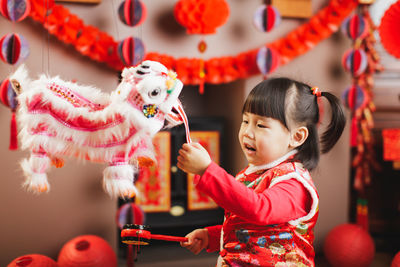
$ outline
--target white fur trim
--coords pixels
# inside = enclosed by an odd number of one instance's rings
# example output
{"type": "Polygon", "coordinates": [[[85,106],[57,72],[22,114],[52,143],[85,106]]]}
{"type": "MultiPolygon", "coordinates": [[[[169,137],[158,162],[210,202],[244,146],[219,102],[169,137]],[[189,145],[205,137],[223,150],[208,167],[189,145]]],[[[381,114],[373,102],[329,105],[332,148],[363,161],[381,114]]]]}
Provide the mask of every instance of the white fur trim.
{"type": "Polygon", "coordinates": [[[274,161],[263,165],[259,165],[257,166],[251,165],[245,170],[245,174],[248,175],[248,174],[256,172],[260,170],[264,170],[272,168],[287,160],[289,157],[297,153],[297,150],[295,149],[293,150],[292,150],[283,156],[274,161]]]}
{"type": "Polygon", "coordinates": [[[307,215],[297,219],[289,221],[290,224],[295,225],[296,225],[301,222],[306,221],[307,221],[313,217],[317,211],[318,207],[318,198],[316,190],[306,181],[306,179],[301,176],[297,173],[296,172],[292,172],[292,173],[287,174],[273,179],[271,183],[269,188],[270,188],[280,182],[285,181],[283,180],[295,179],[301,183],[308,191],[310,194],[312,199],[312,203],[310,211],[307,215]]]}
{"type": "Polygon", "coordinates": [[[138,193],[136,188],[133,183],[135,170],[132,165],[122,165],[110,166],[106,168],[103,172],[103,187],[106,192],[113,198],[119,197],[132,197],[138,193]]]}
{"type": "Polygon", "coordinates": [[[20,164],[24,173],[25,177],[25,182],[24,180],[23,186],[26,190],[34,193],[47,192],[50,190],[50,186],[48,182],[46,173],[45,172],[47,168],[48,168],[50,164],[50,160],[46,157],[43,158],[31,156],[30,160],[23,159],[20,164]]]}

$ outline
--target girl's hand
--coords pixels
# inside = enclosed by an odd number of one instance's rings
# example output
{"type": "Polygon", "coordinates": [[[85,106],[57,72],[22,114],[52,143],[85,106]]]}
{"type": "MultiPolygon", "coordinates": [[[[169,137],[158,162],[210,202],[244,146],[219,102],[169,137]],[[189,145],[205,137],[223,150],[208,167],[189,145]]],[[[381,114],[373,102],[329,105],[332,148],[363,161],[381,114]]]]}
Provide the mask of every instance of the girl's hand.
{"type": "Polygon", "coordinates": [[[186,172],[201,175],[203,174],[211,162],[211,158],[205,148],[198,143],[191,143],[189,144],[185,143],[179,151],[179,155],[177,158],[178,162],[177,166],[182,170],[186,172]]]}
{"type": "Polygon", "coordinates": [[[193,253],[196,254],[200,253],[202,250],[208,246],[209,239],[208,236],[208,230],[206,229],[197,229],[185,236],[189,239],[188,240],[187,242],[180,242],[181,246],[186,248],[193,253]]]}

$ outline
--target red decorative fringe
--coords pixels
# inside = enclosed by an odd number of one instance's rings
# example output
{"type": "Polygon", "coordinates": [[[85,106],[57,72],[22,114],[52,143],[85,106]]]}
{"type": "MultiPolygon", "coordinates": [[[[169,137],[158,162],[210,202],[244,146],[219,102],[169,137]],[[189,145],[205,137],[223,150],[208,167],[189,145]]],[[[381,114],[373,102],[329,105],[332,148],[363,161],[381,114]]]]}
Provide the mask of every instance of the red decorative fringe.
{"type": "Polygon", "coordinates": [[[9,149],[12,150],[17,150],[18,148],[17,130],[16,115],[14,111],[13,110],[10,126],[10,142],[9,149]]]}
{"type": "MultiPolygon", "coordinates": [[[[109,35],[90,25],[85,25],[82,19],[72,13],[65,7],[48,0],[48,4],[41,0],[31,0],[32,10],[30,14],[31,18],[43,24],[46,29],[64,43],[72,45],[77,51],[93,60],[105,63],[114,69],[121,70],[124,66],[117,54],[117,42],[109,35]]],[[[282,65],[305,53],[321,41],[337,31],[342,21],[358,6],[358,0],[330,0],[328,5],[322,9],[310,20],[291,32],[286,36],[268,44],[268,47],[275,49],[280,55],[282,65]]],[[[231,56],[214,57],[204,61],[204,69],[205,73],[204,82],[214,84],[226,83],[252,76],[260,73],[255,60],[259,47],[231,56]]],[[[202,81],[199,76],[200,58],[175,58],[170,55],[153,52],[146,53],[145,59],[158,61],[170,69],[174,69],[184,84],[199,85],[202,81]]]]}

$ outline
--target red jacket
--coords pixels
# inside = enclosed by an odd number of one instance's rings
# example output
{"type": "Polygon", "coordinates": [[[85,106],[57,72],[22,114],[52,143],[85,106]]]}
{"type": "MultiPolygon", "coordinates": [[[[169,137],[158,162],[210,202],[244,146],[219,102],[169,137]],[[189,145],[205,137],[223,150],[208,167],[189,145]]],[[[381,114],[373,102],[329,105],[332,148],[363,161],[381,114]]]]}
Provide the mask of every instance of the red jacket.
{"type": "Polygon", "coordinates": [[[285,266],[291,263],[296,263],[300,266],[314,266],[313,231],[318,215],[318,195],[308,172],[299,162],[291,162],[290,158],[282,162],[277,161],[260,168],[247,167],[234,178],[213,162],[197,182],[197,189],[207,194],[219,205],[225,209],[225,220],[223,225],[208,227],[209,235],[209,244],[207,252],[219,250],[224,263],[230,266],[285,266]]]}

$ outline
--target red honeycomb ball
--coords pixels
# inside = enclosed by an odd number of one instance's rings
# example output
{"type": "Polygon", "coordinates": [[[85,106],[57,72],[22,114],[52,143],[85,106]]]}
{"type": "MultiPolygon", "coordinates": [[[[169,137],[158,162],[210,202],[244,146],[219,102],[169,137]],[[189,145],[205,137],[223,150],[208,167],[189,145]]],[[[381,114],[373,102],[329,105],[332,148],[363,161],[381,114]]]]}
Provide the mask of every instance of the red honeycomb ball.
{"type": "Polygon", "coordinates": [[[79,267],[83,266],[88,267],[117,267],[117,259],[116,254],[110,245],[103,239],[97,236],[93,235],[83,235],[72,239],[65,244],[62,248],[58,256],[58,263],[59,267],[79,267]]]}
{"type": "Polygon", "coordinates": [[[342,224],[332,229],[327,236],[324,242],[324,246],[323,247],[325,256],[329,262],[334,267],[366,267],[370,265],[374,257],[375,251],[375,245],[370,235],[363,229],[359,226],[354,224],[342,224]]]}
{"type": "Polygon", "coordinates": [[[38,254],[30,254],[22,256],[21,256],[15,259],[10,263],[6,266],[9,267],[56,267],[58,266],[56,262],[52,259],[46,256],[38,254]]]}

